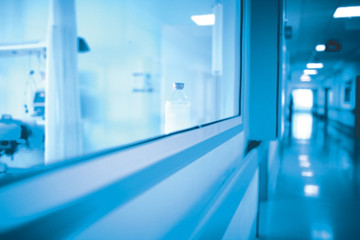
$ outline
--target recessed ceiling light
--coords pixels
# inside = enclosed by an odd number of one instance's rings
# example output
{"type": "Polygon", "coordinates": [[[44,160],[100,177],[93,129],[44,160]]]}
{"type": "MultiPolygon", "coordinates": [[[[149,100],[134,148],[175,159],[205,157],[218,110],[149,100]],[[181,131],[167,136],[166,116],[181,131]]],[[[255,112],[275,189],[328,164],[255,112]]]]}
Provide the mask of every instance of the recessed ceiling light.
{"type": "Polygon", "coordinates": [[[307,82],[311,81],[311,80],[310,76],[309,76],[305,74],[303,74],[300,78],[301,81],[303,82],[307,82]]]}
{"type": "Polygon", "coordinates": [[[207,14],[203,15],[195,15],[191,16],[192,21],[194,21],[197,25],[202,26],[207,26],[214,25],[215,23],[215,15],[213,14],[207,14]]]}
{"type": "Polygon", "coordinates": [[[316,75],[317,74],[317,70],[311,69],[305,69],[304,72],[304,74],[309,75],[316,75]]]}
{"type": "Polygon", "coordinates": [[[316,46],[316,51],[325,51],[326,47],[326,45],[324,44],[320,44],[316,46]]]}
{"type": "Polygon", "coordinates": [[[338,18],[355,17],[360,17],[360,6],[349,6],[347,7],[338,7],[335,12],[333,16],[334,18],[338,18]]]}
{"type": "Polygon", "coordinates": [[[307,66],[307,68],[312,69],[319,69],[323,68],[323,63],[309,63],[305,66],[307,66]]]}

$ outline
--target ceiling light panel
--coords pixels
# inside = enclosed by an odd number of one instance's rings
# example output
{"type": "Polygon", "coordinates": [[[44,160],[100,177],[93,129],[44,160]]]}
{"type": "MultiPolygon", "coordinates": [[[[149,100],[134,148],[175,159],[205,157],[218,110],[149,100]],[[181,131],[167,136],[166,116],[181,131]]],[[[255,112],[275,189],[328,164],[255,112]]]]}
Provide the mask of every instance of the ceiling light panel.
{"type": "Polygon", "coordinates": [[[325,51],[326,47],[326,45],[322,44],[320,44],[316,46],[316,51],[320,52],[321,51],[325,51]]]}
{"type": "Polygon", "coordinates": [[[319,69],[323,68],[323,63],[308,63],[306,66],[307,68],[312,69],[319,69]]]}
{"type": "Polygon", "coordinates": [[[360,6],[349,6],[347,7],[338,7],[335,12],[333,16],[335,18],[339,18],[356,17],[360,17],[360,6]]]}
{"type": "Polygon", "coordinates": [[[306,69],[305,71],[304,69],[304,74],[309,75],[316,75],[317,74],[317,70],[311,69],[306,69]]]}
{"type": "Polygon", "coordinates": [[[215,23],[215,15],[213,14],[207,14],[203,15],[195,15],[191,16],[192,21],[194,21],[197,25],[202,26],[207,26],[214,25],[215,23]]]}
{"type": "Polygon", "coordinates": [[[309,76],[305,74],[303,74],[302,76],[301,74],[300,81],[305,82],[310,82],[311,80],[310,76],[309,76]]]}

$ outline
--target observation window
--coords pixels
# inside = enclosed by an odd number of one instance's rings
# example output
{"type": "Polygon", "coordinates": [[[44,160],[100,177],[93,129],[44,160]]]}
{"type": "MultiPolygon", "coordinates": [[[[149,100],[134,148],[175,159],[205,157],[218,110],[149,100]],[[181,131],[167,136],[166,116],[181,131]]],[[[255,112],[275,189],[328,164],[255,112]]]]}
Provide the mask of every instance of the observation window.
{"type": "Polygon", "coordinates": [[[124,0],[120,1],[76,0],[74,7],[66,1],[64,9],[73,9],[75,19],[67,18],[66,27],[76,34],[77,50],[73,62],[62,61],[68,56],[56,52],[55,45],[70,40],[60,35],[61,42],[51,42],[54,37],[50,19],[55,14],[49,1],[34,1],[26,0],[15,7],[22,11],[7,11],[12,1],[1,1],[0,6],[1,12],[8,12],[4,21],[5,30],[0,31],[1,39],[9,35],[3,45],[44,43],[44,48],[40,47],[22,51],[20,55],[10,51],[0,50],[2,66],[0,74],[0,81],[5,84],[1,91],[0,113],[4,117],[0,122],[0,136],[2,143],[0,162],[7,165],[8,171],[14,168],[26,168],[41,164],[47,164],[165,135],[240,115],[240,40],[241,20],[240,1],[230,0],[178,0],[174,1],[160,0],[124,0]],[[66,64],[62,73],[56,71],[56,64],[66,64]],[[14,142],[16,148],[7,151],[5,142],[10,144],[14,142]],[[71,79],[66,77],[72,71],[76,71],[71,79]],[[57,139],[67,139],[57,144],[57,139]],[[57,86],[50,89],[48,85],[57,86]],[[66,83],[72,84],[70,89],[66,83]]]}

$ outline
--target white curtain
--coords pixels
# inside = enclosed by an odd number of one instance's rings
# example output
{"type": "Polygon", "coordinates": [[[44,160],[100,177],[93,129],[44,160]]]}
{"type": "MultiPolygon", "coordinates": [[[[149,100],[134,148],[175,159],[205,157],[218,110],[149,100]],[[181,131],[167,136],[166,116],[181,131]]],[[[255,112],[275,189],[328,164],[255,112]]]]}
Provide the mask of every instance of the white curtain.
{"type": "Polygon", "coordinates": [[[45,162],[46,164],[80,155],[82,147],[81,141],[80,108],[80,103],[77,74],[77,35],[75,5],[75,0],[51,0],[50,7],[48,35],[47,58],[46,104],[45,125],[45,162]]]}

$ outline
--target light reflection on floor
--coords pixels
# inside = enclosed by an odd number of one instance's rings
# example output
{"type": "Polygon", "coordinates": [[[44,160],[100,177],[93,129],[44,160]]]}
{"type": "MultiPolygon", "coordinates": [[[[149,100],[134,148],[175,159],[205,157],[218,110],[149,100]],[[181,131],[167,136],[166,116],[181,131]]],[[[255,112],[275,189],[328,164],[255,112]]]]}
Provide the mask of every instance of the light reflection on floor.
{"type": "Polygon", "coordinates": [[[293,120],[292,134],[295,139],[304,140],[310,139],[312,134],[313,120],[312,116],[308,113],[300,113],[294,115],[293,120]]]}
{"type": "Polygon", "coordinates": [[[288,133],[284,143],[284,150],[282,154],[280,174],[277,179],[277,186],[273,198],[267,202],[261,203],[260,214],[260,239],[359,239],[360,233],[360,161],[358,152],[360,148],[358,143],[342,134],[331,124],[312,117],[312,114],[301,113],[293,116],[292,126],[287,128],[288,133]]]}
{"type": "Polygon", "coordinates": [[[301,175],[304,177],[313,177],[314,175],[312,171],[302,171],[301,175]]]}

